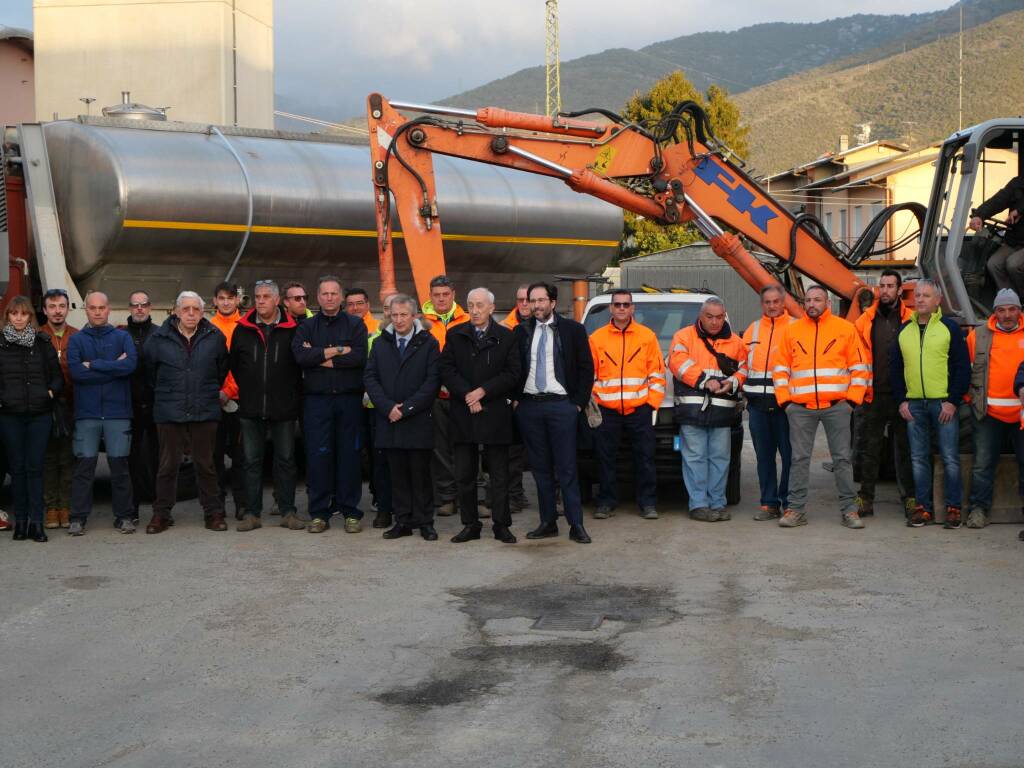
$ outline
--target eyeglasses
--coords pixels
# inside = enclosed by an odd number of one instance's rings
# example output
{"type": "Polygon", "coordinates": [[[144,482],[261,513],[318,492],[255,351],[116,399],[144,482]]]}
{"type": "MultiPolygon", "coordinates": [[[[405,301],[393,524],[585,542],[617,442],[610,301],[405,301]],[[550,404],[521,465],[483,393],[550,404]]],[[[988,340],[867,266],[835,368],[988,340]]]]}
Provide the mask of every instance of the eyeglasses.
{"type": "Polygon", "coordinates": [[[258,280],[254,282],[256,287],[269,285],[273,285],[275,281],[268,279],[258,280]]]}
{"type": "Polygon", "coordinates": [[[293,295],[291,296],[286,296],[284,299],[294,301],[307,301],[307,295],[293,295]]]}
{"type": "Polygon", "coordinates": [[[130,302],[129,307],[133,309],[139,309],[149,307],[151,306],[151,302],[148,301],[144,302],[130,302]]]}
{"type": "Polygon", "coordinates": [[[612,306],[616,308],[628,308],[632,306],[632,302],[612,302],[612,306]]]}
{"type": "Polygon", "coordinates": [[[44,300],[50,298],[58,297],[59,296],[68,299],[69,295],[67,291],[63,289],[55,289],[48,289],[43,295],[44,300]]]}

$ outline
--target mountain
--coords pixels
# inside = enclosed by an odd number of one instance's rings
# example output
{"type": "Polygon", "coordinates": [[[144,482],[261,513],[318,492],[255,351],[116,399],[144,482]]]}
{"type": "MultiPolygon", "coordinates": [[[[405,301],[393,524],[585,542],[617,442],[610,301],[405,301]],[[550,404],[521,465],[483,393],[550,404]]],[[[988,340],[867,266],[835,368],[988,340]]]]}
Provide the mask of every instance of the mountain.
{"type": "MultiPolygon", "coordinates": [[[[735,94],[798,73],[837,62],[847,62],[845,66],[867,63],[926,44],[958,30],[960,5],[965,8],[964,26],[968,28],[1021,8],[1020,0],[965,0],[943,11],[908,15],[857,15],[814,23],[764,23],[729,32],[707,32],[683,36],[653,44],[638,50],[620,48],[561,62],[562,107],[568,111],[589,107],[621,108],[636,90],[646,90],[667,73],[681,68],[701,91],[714,82],[735,94]]],[[[446,99],[443,103],[463,107],[493,106],[536,112],[544,109],[545,69],[541,66],[526,69],[446,99]]]]}
{"type": "MultiPolygon", "coordinates": [[[[943,139],[958,128],[958,77],[959,39],[954,34],[916,48],[858,65],[856,60],[831,64],[735,95],[744,122],[750,127],[750,163],[758,172],[776,172],[811,160],[829,150],[835,150],[840,134],[855,135],[859,124],[870,123],[872,137],[898,140],[914,146],[943,139]]],[[[1021,114],[1024,88],[1024,11],[1006,14],[968,30],[964,36],[963,126],[968,126],[993,117],[1021,114]]]]}

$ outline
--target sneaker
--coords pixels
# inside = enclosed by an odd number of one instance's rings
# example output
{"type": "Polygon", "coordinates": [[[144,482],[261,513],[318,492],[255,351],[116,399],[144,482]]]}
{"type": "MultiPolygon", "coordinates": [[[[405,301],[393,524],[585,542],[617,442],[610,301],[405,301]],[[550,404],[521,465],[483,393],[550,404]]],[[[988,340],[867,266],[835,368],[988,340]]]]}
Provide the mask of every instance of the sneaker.
{"type": "Polygon", "coordinates": [[[801,510],[786,509],[778,521],[779,527],[791,528],[806,525],[807,521],[805,512],[801,510]]]}
{"type": "Polygon", "coordinates": [[[121,534],[132,534],[136,532],[136,526],[132,519],[128,518],[123,518],[118,523],[117,528],[121,534]]]}
{"type": "Polygon", "coordinates": [[[961,518],[961,508],[953,506],[947,506],[946,515],[943,525],[944,529],[959,529],[962,523],[961,518]]]}
{"type": "Polygon", "coordinates": [[[711,515],[710,509],[706,507],[699,507],[689,511],[689,516],[691,519],[699,521],[712,522],[710,515],[711,515]]]}
{"type": "Polygon", "coordinates": [[[304,530],[307,526],[306,522],[300,519],[293,513],[290,513],[283,516],[278,526],[293,530],[304,530]]]}
{"type": "Polygon", "coordinates": [[[315,518],[307,525],[306,530],[311,533],[321,533],[325,531],[330,527],[328,521],[322,518],[315,518]]]}
{"type": "Polygon", "coordinates": [[[987,518],[985,512],[979,508],[973,508],[968,515],[966,522],[966,527],[973,529],[981,529],[987,526],[987,518]]]}
{"type": "Polygon", "coordinates": [[[731,514],[724,506],[719,508],[713,508],[711,511],[711,517],[713,517],[714,521],[727,521],[731,520],[731,514]]]}
{"type": "Polygon", "coordinates": [[[873,499],[867,499],[859,495],[856,498],[857,510],[860,517],[867,517],[874,516],[873,499]]]}
{"type": "Polygon", "coordinates": [[[855,529],[862,529],[865,527],[858,511],[852,510],[843,514],[841,523],[845,527],[855,529]]]}
{"type": "Polygon", "coordinates": [[[932,522],[933,518],[932,513],[926,510],[923,505],[917,504],[906,524],[910,527],[922,527],[932,522]]]}
{"type": "Polygon", "coordinates": [[[258,529],[262,527],[262,523],[260,517],[251,514],[243,515],[243,518],[236,527],[236,531],[242,532],[246,532],[258,529]]]}
{"type": "Polygon", "coordinates": [[[72,520],[69,525],[67,533],[72,536],[80,536],[84,535],[84,524],[78,520],[72,520]]]}
{"type": "Polygon", "coordinates": [[[344,519],[344,529],[346,533],[354,534],[361,532],[362,528],[360,519],[350,517],[344,519]]]}
{"type": "Polygon", "coordinates": [[[916,498],[912,496],[904,499],[903,502],[905,513],[905,517],[909,519],[917,505],[916,498]]]}
{"type": "Polygon", "coordinates": [[[594,519],[608,519],[614,515],[614,511],[611,507],[605,506],[599,506],[593,515],[594,519]]]}
{"type": "Polygon", "coordinates": [[[641,511],[641,518],[648,520],[658,519],[658,514],[655,507],[651,506],[643,507],[641,511]]]}
{"type": "Polygon", "coordinates": [[[753,516],[754,521],[765,521],[777,519],[781,516],[781,512],[779,508],[775,506],[766,505],[762,505],[758,513],[753,516]]]}
{"type": "Polygon", "coordinates": [[[7,512],[3,510],[0,510],[0,531],[4,531],[12,529],[12,524],[9,516],[7,512]]]}

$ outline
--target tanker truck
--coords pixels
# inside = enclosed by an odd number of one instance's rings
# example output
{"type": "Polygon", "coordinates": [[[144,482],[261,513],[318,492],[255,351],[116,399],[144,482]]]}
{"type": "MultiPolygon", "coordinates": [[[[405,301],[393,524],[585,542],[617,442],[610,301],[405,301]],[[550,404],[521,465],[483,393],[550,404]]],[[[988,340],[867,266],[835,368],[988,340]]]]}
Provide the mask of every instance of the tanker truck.
{"type": "MultiPolygon", "coordinates": [[[[129,292],[142,288],[150,294],[155,308],[168,310],[180,290],[191,289],[209,297],[215,284],[227,278],[249,287],[256,279],[299,280],[309,285],[326,272],[339,275],[346,286],[361,285],[373,295],[379,290],[377,235],[369,150],[340,137],[213,126],[170,121],[160,111],[129,103],[104,115],[7,127],[3,139],[3,183],[0,196],[0,248],[6,212],[9,270],[0,276],[1,307],[19,293],[38,299],[47,288],[66,288],[71,296],[73,325],[85,323],[82,298],[91,288],[108,293],[117,318],[123,318],[129,292]]],[[[453,159],[436,164],[438,196],[445,212],[446,269],[462,291],[483,284],[509,307],[517,285],[557,273],[580,277],[600,270],[614,258],[622,233],[622,210],[572,191],[554,180],[453,159]]],[[[414,285],[396,216],[398,288],[413,292],[414,285]]]]}

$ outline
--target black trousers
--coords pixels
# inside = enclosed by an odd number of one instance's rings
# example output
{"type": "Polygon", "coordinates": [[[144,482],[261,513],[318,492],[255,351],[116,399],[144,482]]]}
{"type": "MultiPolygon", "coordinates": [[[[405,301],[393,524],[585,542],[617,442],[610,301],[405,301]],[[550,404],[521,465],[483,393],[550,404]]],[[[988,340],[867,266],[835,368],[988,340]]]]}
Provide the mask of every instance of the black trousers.
{"type": "Polygon", "coordinates": [[[418,528],[434,524],[433,487],[431,469],[433,450],[409,449],[387,449],[387,459],[392,482],[394,518],[396,524],[411,528],[418,528]]]}
{"type": "Polygon", "coordinates": [[[481,527],[478,509],[477,478],[480,450],[484,455],[484,461],[489,470],[491,509],[493,524],[508,527],[512,524],[509,503],[509,445],[481,445],[466,443],[455,443],[454,449],[455,474],[458,492],[458,504],[462,525],[481,527]]]}
{"type": "Polygon", "coordinates": [[[232,413],[222,412],[217,431],[213,457],[216,467],[222,502],[222,506],[226,507],[227,490],[230,488],[235,505],[238,510],[244,509],[246,495],[245,491],[243,466],[245,461],[241,438],[240,414],[236,411],[232,413]],[[225,456],[231,460],[230,470],[226,467],[225,456]]]}
{"type": "Polygon", "coordinates": [[[132,511],[137,518],[140,504],[153,502],[156,496],[156,479],[159,463],[159,449],[156,426],[152,419],[151,413],[134,416],[132,420],[132,440],[128,462],[132,488],[132,511]]]}

